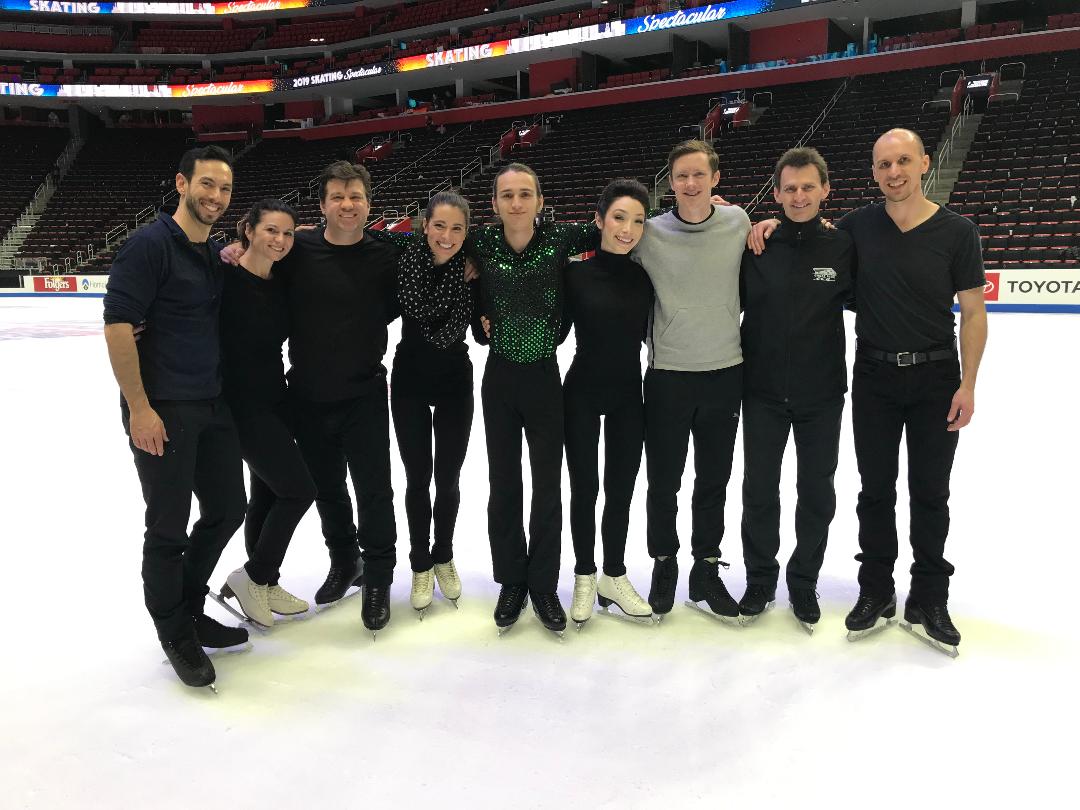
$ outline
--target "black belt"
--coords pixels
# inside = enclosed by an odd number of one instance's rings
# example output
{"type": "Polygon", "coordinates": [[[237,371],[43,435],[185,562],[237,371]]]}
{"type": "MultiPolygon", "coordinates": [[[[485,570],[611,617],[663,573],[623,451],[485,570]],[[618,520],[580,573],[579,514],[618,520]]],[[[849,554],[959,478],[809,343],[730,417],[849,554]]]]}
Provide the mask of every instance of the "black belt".
{"type": "Polygon", "coordinates": [[[958,357],[955,348],[920,352],[908,352],[890,353],[873,349],[858,347],[857,354],[901,367],[911,366],[923,363],[952,359],[958,357]]]}

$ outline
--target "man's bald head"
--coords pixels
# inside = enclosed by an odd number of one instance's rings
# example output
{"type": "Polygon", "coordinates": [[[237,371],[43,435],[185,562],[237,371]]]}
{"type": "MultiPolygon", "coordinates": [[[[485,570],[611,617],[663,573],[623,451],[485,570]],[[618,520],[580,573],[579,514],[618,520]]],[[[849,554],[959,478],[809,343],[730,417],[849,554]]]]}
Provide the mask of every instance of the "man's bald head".
{"type": "Polygon", "coordinates": [[[926,154],[924,143],[920,136],[912,130],[904,128],[893,128],[881,135],[874,145],[873,152],[876,153],[878,149],[878,145],[888,139],[910,142],[913,146],[917,157],[921,157],[926,154]]]}

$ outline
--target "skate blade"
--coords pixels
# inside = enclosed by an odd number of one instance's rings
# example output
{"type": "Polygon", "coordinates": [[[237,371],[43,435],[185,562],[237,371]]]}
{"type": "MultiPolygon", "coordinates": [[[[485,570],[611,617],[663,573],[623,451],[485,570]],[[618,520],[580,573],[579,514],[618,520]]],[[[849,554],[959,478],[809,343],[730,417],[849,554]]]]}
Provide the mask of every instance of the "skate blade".
{"type": "Polygon", "coordinates": [[[455,610],[459,609],[458,602],[458,598],[452,598],[443,596],[443,598],[447,601],[451,603],[455,609],[455,610]]]}
{"type": "Polygon", "coordinates": [[[224,609],[239,621],[262,633],[268,631],[271,627],[263,624],[249,617],[241,611],[234,608],[228,602],[225,597],[210,590],[209,596],[224,609]]]}
{"type": "Polygon", "coordinates": [[[588,619],[579,621],[577,620],[573,620],[575,628],[579,633],[583,629],[588,619]]]}
{"type": "Polygon", "coordinates": [[[815,625],[808,623],[796,618],[796,621],[801,628],[810,636],[813,636],[815,629],[815,625]]]}
{"type": "Polygon", "coordinates": [[[847,641],[852,642],[857,641],[880,632],[897,623],[896,618],[891,618],[887,619],[883,617],[878,619],[874,626],[865,630],[848,631],[847,636],[847,641]]]}
{"type": "Polygon", "coordinates": [[[959,654],[958,647],[944,643],[932,638],[926,634],[924,627],[920,624],[913,624],[902,620],[899,624],[900,627],[932,648],[952,659],[957,658],[959,654]]]}
{"type": "Polygon", "coordinates": [[[743,626],[748,626],[754,623],[766,613],[774,607],[776,601],[769,601],[761,613],[754,615],[750,615],[740,614],[738,618],[739,624],[743,626]]]}
{"type": "Polygon", "coordinates": [[[313,603],[312,612],[319,613],[333,608],[340,605],[346,601],[353,598],[361,593],[361,588],[358,586],[350,586],[350,590],[343,596],[339,599],[331,602],[321,604],[317,603],[313,603]]]}
{"type": "Polygon", "coordinates": [[[717,614],[708,608],[707,604],[703,607],[701,603],[686,600],[684,603],[686,607],[693,609],[706,615],[728,626],[733,626],[740,627],[739,616],[725,616],[717,614]]]}
{"type": "Polygon", "coordinates": [[[644,616],[640,616],[626,613],[620,608],[616,611],[610,608],[619,606],[613,602],[611,606],[597,608],[597,615],[610,617],[610,618],[629,623],[648,626],[654,626],[659,623],[659,618],[654,617],[654,614],[649,614],[644,616]]]}
{"type": "Polygon", "coordinates": [[[414,608],[418,618],[418,620],[422,622],[424,619],[426,611],[430,608],[430,605],[420,608],[414,608]]]}

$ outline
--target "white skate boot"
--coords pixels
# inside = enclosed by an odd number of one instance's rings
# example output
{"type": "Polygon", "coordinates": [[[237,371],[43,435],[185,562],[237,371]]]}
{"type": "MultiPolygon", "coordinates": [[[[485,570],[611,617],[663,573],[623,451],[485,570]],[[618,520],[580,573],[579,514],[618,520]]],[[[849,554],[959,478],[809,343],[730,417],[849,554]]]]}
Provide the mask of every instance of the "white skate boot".
{"type": "Polygon", "coordinates": [[[452,559],[445,563],[434,563],[434,572],[441,594],[457,608],[457,602],[461,594],[461,582],[452,559]]]}
{"type": "Polygon", "coordinates": [[[605,574],[600,577],[597,586],[600,613],[636,623],[650,625],[654,623],[653,613],[648,602],[641,597],[625,575],[612,577],[605,574]],[[618,607],[619,612],[609,611],[611,605],[618,607]]]}
{"type": "Polygon", "coordinates": [[[597,592],[597,577],[595,573],[587,575],[575,575],[573,595],[570,613],[570,617],[579,632],[592,614],[597,592]]]}
{"type": "Polygon", "coordinates": [[[268,628],[273,625],[274,619],[268,603],[268,586],[258,584],[251,580],[243,566],[229,574],[221,590],[222,599],[231,597],[236,599],[247,619],[262,627],[268,628]]]}
{"type": "Polygon", "coordinates": [[[413,572],[411,596],[411,605],[418,613],[418,617],[422,622],[425,612],[432,603],[435,581],[433,568],[422,572],[413,572]]]}
{"type": "Polygon", "coordinates": [[[279,585],[273,585],[268,587],[268,605],[271,612],[278,615],[291,616],[302,614],[309,610],[309,603],[288,592],[279,585]]]}

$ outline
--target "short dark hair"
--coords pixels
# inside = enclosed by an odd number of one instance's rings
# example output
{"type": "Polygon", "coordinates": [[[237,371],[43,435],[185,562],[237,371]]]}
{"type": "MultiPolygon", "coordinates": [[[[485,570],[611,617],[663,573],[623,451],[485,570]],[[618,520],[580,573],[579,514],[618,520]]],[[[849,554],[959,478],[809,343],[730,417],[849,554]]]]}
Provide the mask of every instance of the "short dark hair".
{"type": "Polygon", "coordinates": [[[672,171],[676,160],[689,154],[700,153],[704,154],[708,159],[711,172],[719,171],[719,157],[713,147],[704,140],[686,140],[674,147],[668,155],[668,172],[672,171]]]}
{"type": "Polygon", "coordinates": [[[422,218],[426,221],[431,219],[436,208],[441,205],[448,205],[459,209],[464,215],[466,227],[469,226],[471,212],[469,204],[465,198],[456,192],[450,191],[443,191],[437,193],[430,198],[422,218]]]}
{"type": "Polygon", "coordinates": [[[224,163],[232,170],[232,156],[226,149],[213,145],[191,149],[184,153],[179,163],[178,172],[190,181],[194,175],[195,165],[197,161],[219,161],[224,163]]]}
{"type": "Polygon", "coordinates": [[[641,203],[645,211],[648,212],[650,205],[649,193],[646,187],[635,179],[617,179],[610,182],[603,190],[597,204],[597,211],[601,218],[605,216],[611,204],[616,200],[623,197],[629,197],[641,203]]]}
{"type": "Polygon", "coordinates": [[[829,182],[827,162],[815,148],[809,147],[797,147],[788,150],[781,156],[775,167],[773,175],[773,188],[779,188],[782,171],[785,167],[801,168],[812,166],[817,169],[822,187],[829,182]]]}
{"type": "Polygon", "coordinates": [[[498,179],[505,174],[512,172],[517,172],[530,175],[535,183],[537,196],[543,196],[539,179],[535,171],[530,167],[522,163],[516,162],[512,162],[500,168],[493,179],[492,194],[493,197],[497,196],[497,189],[498,179]]]}
{"type": "Polygon", "coordinates": [[[346,185],[350,182],[358,180],[362,183],[369,204],[372,198],[372,182],[370,174],[366,168],[362,165],[343,160],[338,160],[328,165],[319,176],[319,197],[321,202],[325,202],[328,183],[333,180],[343,181],[346,185]]]}
{"type": "Polygon", "coordinates": [[[268,199],[257,201],[238,222],[236,227],[238,235],[244,249],[248,248],[250,243],[246,233],[246,228],[249,224],[253,229],[260,223],[264,214],[271,212],[279,212],[289,215],[293,220],[294,224],[298,223],[298,216],[296,210],[290,205],[278,199],[268,199]]]}

